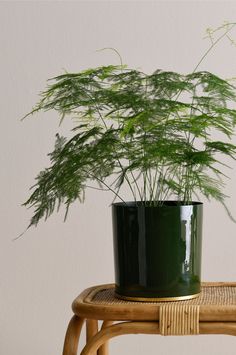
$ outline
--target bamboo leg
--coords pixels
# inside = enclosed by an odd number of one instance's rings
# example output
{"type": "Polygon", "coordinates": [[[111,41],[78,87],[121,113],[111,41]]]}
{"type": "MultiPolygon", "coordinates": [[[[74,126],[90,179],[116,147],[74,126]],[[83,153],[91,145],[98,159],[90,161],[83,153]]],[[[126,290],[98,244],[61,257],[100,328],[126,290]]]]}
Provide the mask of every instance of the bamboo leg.
{"type": "MultiPolygon", "coordinates": [[[[96,335],[98,331],[98,321],[96,320],[91,319],[87,319],[86,322],[86,343],[87,343],[92,339],[94,335],[96,335]]],[[[95,352],[91,352],[91,355],[97,355],[97,351],[93,351],[95,352]]]]}
{"type": "MultiPolygon", "coordinates": [[[[109,355],[109,351],[108,342],[105,342],[98,350],[98,355],[109,355]]],[[[101,329],[103,329],[107,327],[112,325],[114,323],[111,321],[104,321],[102,325],[101,329]]]]}
{"type": "Polygon", "coordinates": [[[64,344],[63,351],[63,355],[75,355],[77,354],[79,338],[84,321],[84,319],[74,315],[69,323],[66,334],[64,344]]]}

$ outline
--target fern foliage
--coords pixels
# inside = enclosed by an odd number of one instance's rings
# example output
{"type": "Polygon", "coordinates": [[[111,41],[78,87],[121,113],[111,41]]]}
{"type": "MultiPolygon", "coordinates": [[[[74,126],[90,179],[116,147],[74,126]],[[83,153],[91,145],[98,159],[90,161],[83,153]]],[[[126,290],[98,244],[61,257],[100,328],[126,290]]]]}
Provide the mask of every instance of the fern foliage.
{"type": "Polygon", "coordinates": [[[47,218],[64,203],[67,208],[76,200],[84,201],[86,187],[91,185],[101,189],[111,190],[115,197],[124,201],[121,193],[123,184],[128,184],[135,201],[157,205],[162,204],[164,200],[173,198],[182,203],[189,204],[194,199],[202,194],[209,199],[215,199],[223,203],[226,197],[223,192],[225,178],[223,156],[235,159],[236,147],[232,142],[236,121],[236,89],[230,82],[206,71],[197,71],[186,75],[157,69],[153,74],[146,74],[139,70],[130,69],[123,65],[117,66],[110,65],[75,73],[66,73],[51,79],[39,102],[30,114],[40,111],[57,110],[60,122],[69,117],[76,118],[72,139],[56,135],[55,150],[50,154],[51,165],[38,174],[31,196],[24,204],[35,209],[30,225],[36,225],[41,218],[47,218]],[[221,140],[213,140],[216,133],[220,134],[221,140]]]}

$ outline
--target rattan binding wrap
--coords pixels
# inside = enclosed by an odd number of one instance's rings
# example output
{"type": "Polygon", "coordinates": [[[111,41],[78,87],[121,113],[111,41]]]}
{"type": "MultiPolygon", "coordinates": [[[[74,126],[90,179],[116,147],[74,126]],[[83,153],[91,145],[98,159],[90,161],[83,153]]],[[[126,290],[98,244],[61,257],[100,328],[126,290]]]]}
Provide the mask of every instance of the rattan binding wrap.
{"type": "Polygon", "coordinates": [[[199,305],[178,305],[178,303],[174,304],[169,304],[161,305],[160,308],[159,322],[160,332],[161,335],[190,335],[199,334],[199,305]]]}

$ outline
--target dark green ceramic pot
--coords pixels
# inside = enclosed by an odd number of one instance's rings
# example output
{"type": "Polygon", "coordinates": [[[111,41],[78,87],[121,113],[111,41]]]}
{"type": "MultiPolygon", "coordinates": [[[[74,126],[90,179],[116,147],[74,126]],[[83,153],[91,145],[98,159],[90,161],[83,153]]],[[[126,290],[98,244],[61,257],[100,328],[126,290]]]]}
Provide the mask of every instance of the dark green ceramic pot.
{"type": "Polygon", "coordinates": [[[154,206],[149,203],[143,204],[139,202],[115,203],[112,206],[114,249],[116,294],[122,298],[142,301],[143,300],[177,300],[193,298],[198,296],[200,292],[202,223],[202,213],[203,205],[199,202],[193,202],[189,205],[185,205],[180,202],[172,201],[166,201],[160,206],[154,206]]]}

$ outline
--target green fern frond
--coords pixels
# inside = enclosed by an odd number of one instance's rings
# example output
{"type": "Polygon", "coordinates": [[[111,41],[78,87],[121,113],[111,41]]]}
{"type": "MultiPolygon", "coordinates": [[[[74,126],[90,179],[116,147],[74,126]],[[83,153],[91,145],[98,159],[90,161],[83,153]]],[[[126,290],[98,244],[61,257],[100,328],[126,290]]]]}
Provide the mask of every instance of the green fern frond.
{"type": "Polygon", "coordinates": [[[78,119],[72,130],[74,136],[69,140],[57,134],[54,151],[50,153],[51,165],[37,176],[33,192],[25,205],[36,209],[30,225],[36,225],[42,217],[46,219],[65,203],[67,216],[69,206],[76,200],[84,202],[86,186],[94,183],[109,190],[117,197],[124,201],[120,194],[121,187],[127,183],[135,200],[137,195],[142,202],[148,201],[157,204],[173,195],[180,201],[189,203],[195,195],[200,193],[210,199],[215,199],[223,203],[226,197],[222,191],[224,174],[218,167],[221,162],[217,155],[223,154],[235,160],[236,146],[226,141],[211,141],[212,130],[219,132],[227,139],[233,137],[236,121],[236,112],[231,105],[236,103],[235,87],[212,73],[205,71],[183,74],[158,70],[149,75],[135,69],[129,69],[125,66],[114,66],[110,65],[86,70],[79,73],[66,73],[49,80],[47,89],[42,93],[41,99],[31,113],[38,111],[56,110],[62,120],[66,115],[78,119]],[[109,180],[112,175],[117,176],[113,185],[109,180]],[[214,174],[214,178],[207,175],[211,172],[214,174]]]}

